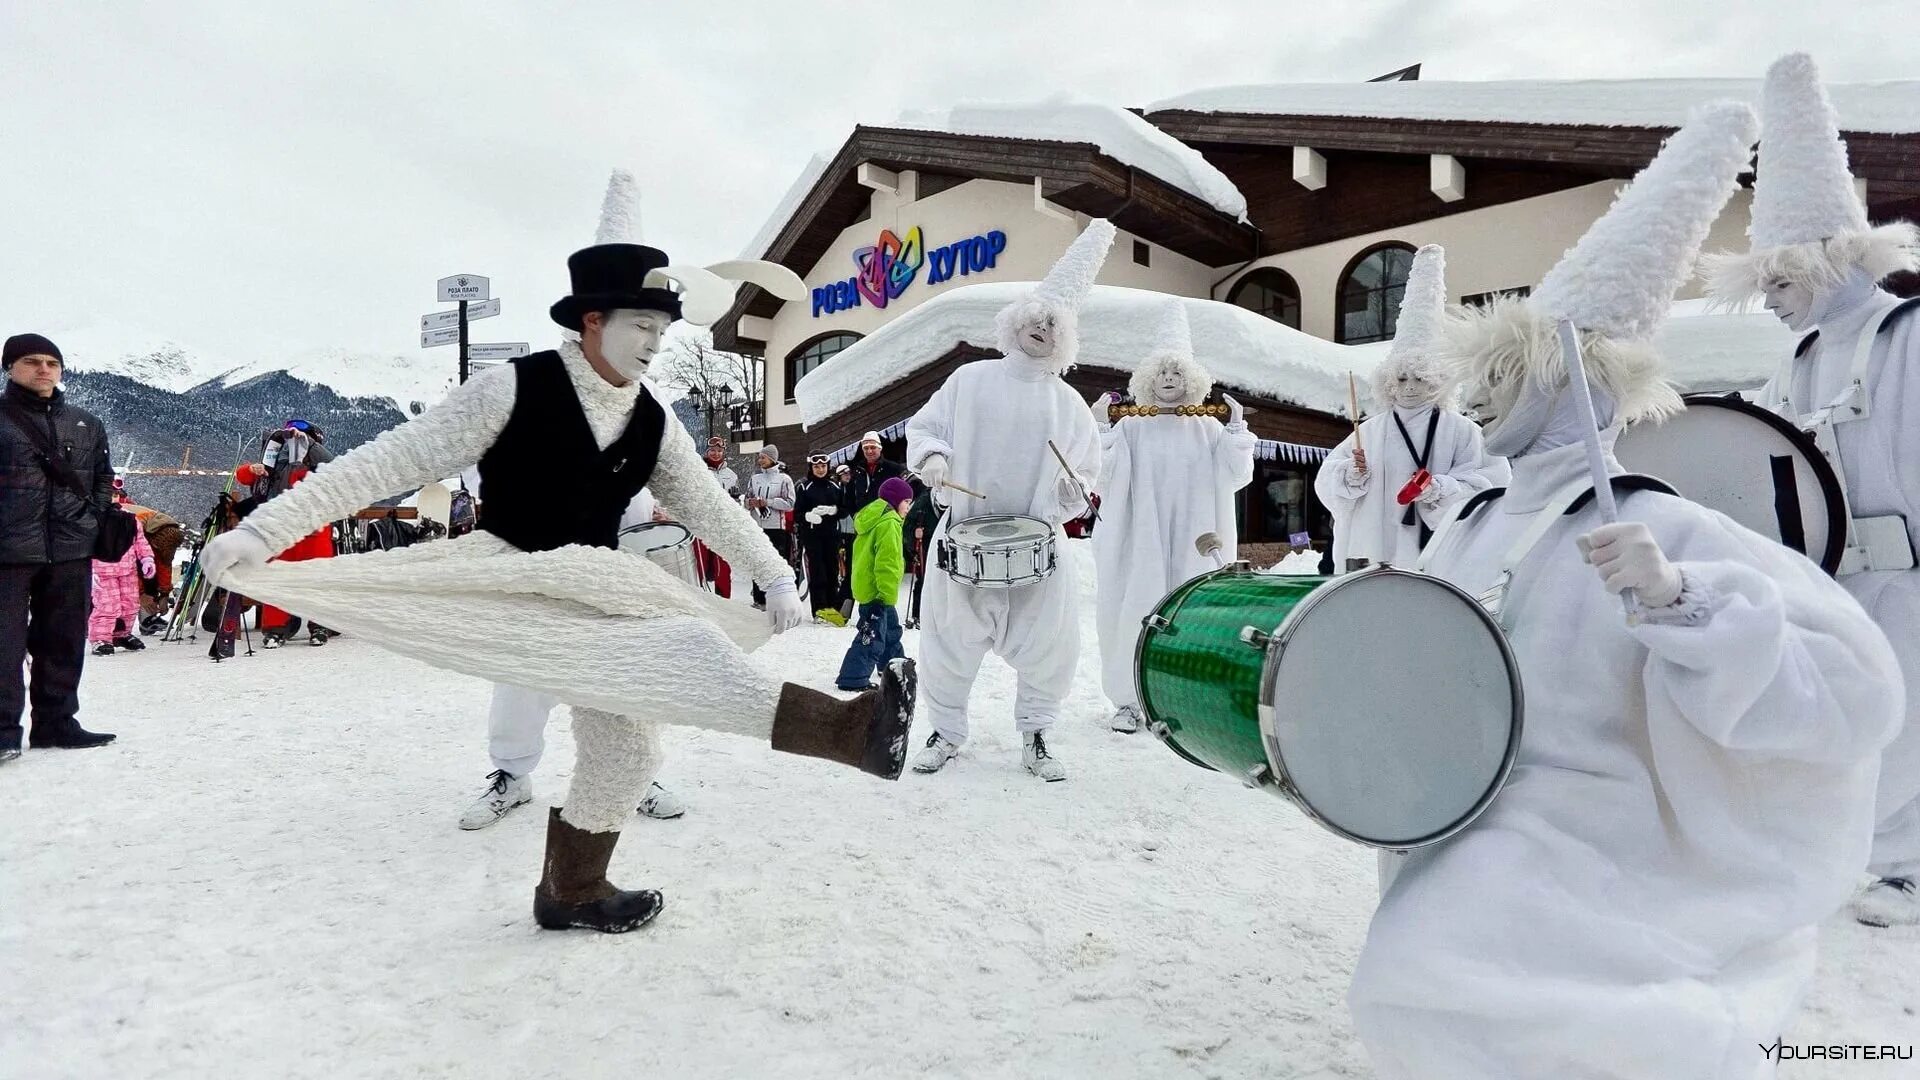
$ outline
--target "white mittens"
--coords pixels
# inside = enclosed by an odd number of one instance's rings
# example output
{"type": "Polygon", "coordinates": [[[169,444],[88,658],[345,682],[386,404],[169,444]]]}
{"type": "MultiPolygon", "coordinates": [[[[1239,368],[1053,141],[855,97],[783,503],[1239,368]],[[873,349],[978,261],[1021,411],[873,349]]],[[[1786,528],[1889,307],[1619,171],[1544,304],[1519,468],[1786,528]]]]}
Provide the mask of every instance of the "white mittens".
{"type": "Polygon", "coordinates": [[[1638,522],[1618,522],[1602,526],[1577,539],[1584,559],[1595,567],[1608,591],[1617,593],[1633,588],[1641,605],[1650,608],[1665,607],[1674,603],[1682,593],[1683,581],[1680,571],[1667,559],[1645,524],[1638,522]]]}
{"type": "Polygon", "coordinates": [[[1228,420],[1226,427],[1235,433],[1247,430],[1244,418],[1244,407],[1232,397],[1223,393],[1222,398],[1228,409],[1228,420]]]}
{"type": "Polygon", "coordinates": [[[1111,392],[1105,392],[1091,406],[1092,415],[1097,429],[1104,432],[1111,429],[1112,425],[1110,413],[1110,408],[1119,400],[1117,395],[1111,392]]]}
{"type": "Polygon", "coordinates": [[[273,555],[266,542],[245,524],[217,536],[206,544],[199,557],[201,571],[210,583],[217,586],[232,569],[239,566],[251,567],[265,564],[273,555]]]}
{"type": "Polygon", "coordinates": [[[763,590],[766,597],[766,610],[773,633],[779,634],[798,626],[806,619],[806,611],[797,591],[796,584],[791,577],[764,585],[763,590]]]}
{"type": "Polygon", "coordinates": [[[1068,513],[1069,517],[1077,517],[1091,505],[1086,488],[1076,476],[1063,474],[1056,483],[1056,498],[1059,503],[1068,513]]]}
{"type": "Polygon", "coordinates": [[[805,515],[810,524],[819,525],[827,518],[837,514],[838,508],[828,505],[821,505],[809,510],[805,515]]]}
{"type": "Polygon", "coordinates": [[[1431,509],[1436,508],[1453,499],[1460,489],[1460,482],[1448,476],[1433,475],[1426,489],[1417,497],[1416,502],[1423,507],[1431,509]]]}
{"type": "Polygon", "coordinates": [[[919,476],[928,488],[933,492],[935,500],[945,506],[951,497],[946,494],[946,484],[950,476],[950,462],[946,455],[935,453],[927,456],[918,469],[919,476]]]}

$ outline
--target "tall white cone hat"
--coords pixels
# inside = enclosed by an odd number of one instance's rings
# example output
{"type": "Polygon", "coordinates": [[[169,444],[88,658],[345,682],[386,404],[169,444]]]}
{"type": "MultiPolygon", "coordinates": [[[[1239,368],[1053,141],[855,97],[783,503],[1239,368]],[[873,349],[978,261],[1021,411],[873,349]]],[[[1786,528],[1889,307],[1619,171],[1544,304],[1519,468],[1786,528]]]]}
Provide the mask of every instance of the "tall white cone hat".
{"type": "Polygon", "coordinates": [[[1390,386],[1402,371],[1426,379],[1442,388],[1446,383],[1439,356],[1448,298],[1445,282],[1445,254],[1442,246],[1429,244],[1418,248],[1406,282],[1395,326],[1395,332],[1386,357],[1376,368],[1372,377],[1372,389],[1378,406],[1384,408],[1391,400],[1390,386]]]}
{"type": "Polygon", "coordinates": [[[1818,291],[1834,286],[1858,268],[1875,280],[1916,266],[1916,233],[1913,224],[1901,221],[1873,229],[1855,187],[1835,114],[1811,56],[1797,52],[1776,60],[1767,71],[1761,99],[1762,126],[1747,255],[1714,255],[1704,262],[1711,294],[1722,304],[1735,304],[1759,291],[1766,280],[1781,276],[1818,291]]]}
{"type": "Polygon", "coordinates": [[[1580,332],[1589,382],[1610,394],[1622,422],[1677,410],[1679,397],[1662,377],[1650,340],[1668,314],[1674,294],[1690,278],[1701,243],[1736,188],[1739,174],[1747,167],[1758,130],[1758,119],[1746,104],[1728,101],[1705,105],[1682,127],[1524,300],[1501,298],[1483,308],[1459,312],[1446,324],[1446,353],[1462,377],[1484,381],[1531,375],[1550,387],[1565,382],[1565,367],[1557,339],[1557,322],[1569,319],[1580,332]]]}
{"type": "Polygon", "coordinates": [[[641,243],[641,223],[638,185],[632,173],[624,169],[616,168],[611,171],[602,206],[594,240],[594,244],[625,243],[641,243]]]}
{"type": "Polygon", "coordinates": [[[1147,340],[1129,382],[1129,395],[1139,404],[1157,403],[1152,387],[1161,372],[1171,368],[1180,372],[1186,382],[1183,404],[1199,404],[1212,392],[1212,375],[1194,358],[1185,299],[1175,297],[1160,305],[1147,340]]]}

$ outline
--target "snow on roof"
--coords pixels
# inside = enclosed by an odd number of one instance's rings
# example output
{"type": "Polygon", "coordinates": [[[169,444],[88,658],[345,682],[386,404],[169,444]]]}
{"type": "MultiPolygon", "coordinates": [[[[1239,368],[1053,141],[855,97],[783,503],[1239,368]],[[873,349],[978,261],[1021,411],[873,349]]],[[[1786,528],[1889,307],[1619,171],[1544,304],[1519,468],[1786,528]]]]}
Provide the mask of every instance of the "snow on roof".
{"type": "Polygon", "coordinates": [[[1237,220],[1246,221],[1247,201],[1234,184],[1197,151],[1122,108],[1098,103],[1051,99],[1043,102],[1007,104],[966,104],[943,110],[914,110],[903,113],[893,126],[959,134],[1095,144],[1108,157],[1139,169],[1197,197],[1237,220]]]}
{"type": "MultiPolygon", "coordinates": [[[[1187,309],[1195,357],[1222,387],[1326,413],[1344,416],[1348,406],[1348,372],[1356,377],[1363,406],[1370,403],[1369,374],[1386,355],[1388,342],[1342,346],[1283,325],[1232,304],[1113,286],[1095,286],[1079,315],[1079,362],[1129,373],[1169,300],[1178,299],[1187,309]]],[[[1033,287],[1031,282],[996,282],[959,287],[925,302],[842,351],[799,381],[794,390],[804,424],[813,425],[914,374],[962,342],[989,349],[995,347],[994,315],[1033,287]]],[[[1706,314],[1705,300],[1681,302],[1655,339],[1683,393],[1757,388],[1793,348],[1794,336],[1767,314],[1706,314]]]]}
{"type": "MultiPolygon", "coordinates": [[[[1696,106],[1725,97],[1757,104],[1762,80],[1752,79],[1540,80],[1480,81],[1404,81],[1373,83],[1290,83],[1232,86],[1191,92],[1153,103],[1145,112],[1181,111],[1418,120],[1506,122],[1634,127],[1678,127],[1696,106]]],[[[1827,87],[1844,131],[1893,133],[1920,132],[1920,79],[1870,83],[1829,83],[1827,87]]]]}
{"type": "Polygon", "coordinates": [[[775,238],[797,211],[799,207],[813,187],[825,173],[830,163],[830,157],[814,154],[797,178],[783,195],[773,211],[741,254],[742,259],[764,259],[775,238]]]}

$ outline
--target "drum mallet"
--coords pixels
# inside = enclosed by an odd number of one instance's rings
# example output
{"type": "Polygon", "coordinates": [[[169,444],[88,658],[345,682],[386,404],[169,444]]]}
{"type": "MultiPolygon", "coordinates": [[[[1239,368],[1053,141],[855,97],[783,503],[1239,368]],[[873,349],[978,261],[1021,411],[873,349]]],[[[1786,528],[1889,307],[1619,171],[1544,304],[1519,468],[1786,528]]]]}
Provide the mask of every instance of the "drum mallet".
{"type": "Polygon", "coordinates": [[[1349,410],[1355,447],[1355,457],[1360,469],[1365,470],[1367,463],[1360,431],[1360,421],[1357,403],[1357,388],[1354,375],[1350,370],[1349,375],[1349,410]]]}
{"type": "Polygon", "coordinates": [[[977,499],[985,500],[986,496],[960,484],[950,480],[942,481],[941,487],[954,490],[970,496],[977,499]]]}
{"type": "MultiPolygon", "coordinates": [[[[1617,522],[1618,512],[1605,459],[1585,371],[1582,351],[1577,332],[1569,319],[1561,319],[1558,324],[1558,334],[1568,375],[1569,385],[1575,396],[1575,404],[1582,421],[1582,432],[1597,508],[1604,524],[1617,522]]],[[[1638,600],[1632,588],[1621,592],[1625,613],[1629,623],[1638,623],[1640,614],[1638,600]]]]}
{"type": "Polygon", "coordinates": [[[1201,556],[1213,560],[1218,568],[1224,568],[1226,564],[1220,553],[1223,546],[1218,535],[1213,532],[1207,532],[1199,536],[1195,542],[1196,549],[1201,556]]]}
{"type": "Polygon", "coordinates": [[[1067,476],[1074,479],[1076,487],[1079,491],[1084,501],[1091,505],[1091,500],[1088,496],[1084,485],[1079,480],[1073,469],[1055,443],[1049,438],[1047,445],[1058,461],[1067,476]]]}

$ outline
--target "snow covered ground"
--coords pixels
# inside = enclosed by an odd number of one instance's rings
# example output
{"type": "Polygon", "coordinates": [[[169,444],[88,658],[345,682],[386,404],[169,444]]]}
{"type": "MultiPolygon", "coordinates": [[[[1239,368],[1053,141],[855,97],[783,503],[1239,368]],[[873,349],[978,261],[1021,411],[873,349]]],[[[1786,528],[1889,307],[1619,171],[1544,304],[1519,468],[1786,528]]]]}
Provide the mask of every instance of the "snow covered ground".
{"type": "MultiPolygon", "coordinates": [[[[478,834],[454,826],[484,774],[485,685],[398,658],[350,638],[213,665],[184,644],[89,662],[83,718],[121,740],[96,752],[33,752],[0,770],[0,1077],[889,1077],[1369,1077],[1342,1000],[1373,902],[1373,855],[1322,832],[1281,801],[1185,764],[1150,738],[1105,731],[1090,617],[1079,679],[1054,743],[1072,778],[1047,786],[1022,773],[1009,719],[1012,673],[990,658],[974,697],[976,737],[948,771],[889,784],[730,737],[672,728],[665,781],[692,804],[678,822],[634,821],[614,860],[615,881],[664,889],[668,906],[653,927],[625,937],[539,932],[529,917],[547,806],[564,792],[573,752],[565,712],[555,713],[533,803],[478,834]]],[[[1920,1042],[1920,933],[1872,934],[1838,917],[1825,928],[1819,980],[1789,1042],[1920,1042]]],[[[759,659],[814,686],[829,686],[848,632],[810,626],[769,644],[759,659]]],[[[1784,1077],[1893,1077],[1884,1062],[1788,1065],[1784,1077]]]]}

